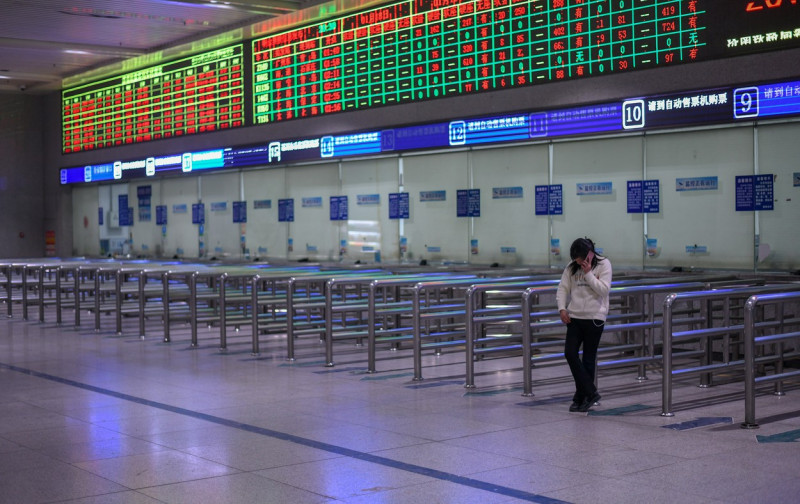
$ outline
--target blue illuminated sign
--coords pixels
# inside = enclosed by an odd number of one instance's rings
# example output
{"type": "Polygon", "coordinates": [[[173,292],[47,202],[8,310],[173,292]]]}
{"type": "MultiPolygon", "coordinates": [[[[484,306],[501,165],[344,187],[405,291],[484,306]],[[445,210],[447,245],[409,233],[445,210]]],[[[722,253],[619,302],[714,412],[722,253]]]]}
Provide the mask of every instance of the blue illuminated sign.
{"type": "Polygon", "coordinates": [[[361,155],[376,153],[381,151],[381,132],[367,132],[363,133],[356,133],[322,138],[321,157],[361,155]]]}
{"type": "Polygon", "coordinates": [[[413,150],[559,138],[572,136],[646,130],[704,124],[800,115],[800,80],[732,88],[726,87],[644,97],[634,97],[617,102],[611,102],[547,111],[523,112],[498,116],[456,119],[446,122],[407,126],[376,131],[347,133],[300,140],[272,141],[261,145],[232,147],[113,162],[62,169],[59,173],[61,184],[89,183],[139,178],[172,172],[192,173],[204,170],[235,168],[321,159],[413,150]]]}

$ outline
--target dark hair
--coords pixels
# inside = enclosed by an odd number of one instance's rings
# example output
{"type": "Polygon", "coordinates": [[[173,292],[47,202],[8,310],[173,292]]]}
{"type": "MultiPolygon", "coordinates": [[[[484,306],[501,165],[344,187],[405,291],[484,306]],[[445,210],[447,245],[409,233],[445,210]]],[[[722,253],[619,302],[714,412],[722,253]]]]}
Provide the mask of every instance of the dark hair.
{"type": "Polygon", "coordinates": [[[586,258],[589,252],[593,252],[594,256],[591,262],[592,269],[604,258],[598,256],[597,252],[595,250],[594,242],[588,238],[585,237],[576,239],[572,244],[570,248],[570,257],[572,261],[570,265],[570,271],[573,276],[582,268],[575,260],[579,258],[586,258]]]}

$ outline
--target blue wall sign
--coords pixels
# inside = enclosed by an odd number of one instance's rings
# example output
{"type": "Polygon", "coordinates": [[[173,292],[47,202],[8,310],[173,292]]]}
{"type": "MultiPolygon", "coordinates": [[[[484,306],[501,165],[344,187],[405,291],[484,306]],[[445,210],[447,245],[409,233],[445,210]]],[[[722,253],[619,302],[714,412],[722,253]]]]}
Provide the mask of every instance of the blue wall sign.
{"type": "Polygon", "coordinates": [[[591,183],[576,183],[576,195],[607,195],[613,193],[613,187],[612,182],[595,182],[591,183]]]}
{"type": "Polygon", "coordinates": [[[335,221],[348,221],[348,196],[330,196],[330,220],[335,221]]]}
{"type": "Polygon", "coordinates": [[[535,195],[535,215],[563,215],[563,186],[560,184],[553,185],[538,185],[534,187],[535,195]]]}
{"type": "Polygon", "coordinates": [[[659,188],[659,180],[649,180],[641,181],[627,181],[627,213],[658,213],[660,205],[659,188]]]}
{"type": "Polygon", "coordinates": [[[446,201],[446,190],[434,190],[432,191],[420,191],[420,202],[441,201],[446,201]]]}
{"type": "Polygon", "coordinates": [[[233,223],[247,223],[247,206],[246,201],[232,201],[233,223]]]}
{"type": "Polygon", "coordinates": [[[480,217],[480,189],[466,189],[464,190],[457,190],[457,217],[480,217]]]}
{"type": "Polygon", "coordinates": [[[278,222],[294,222],[294,199],[278,199],[278,222]]]}
{"type": "Polygon", "coordinates": [[[718,188],[718,176],[709,176],[707,177],[676,178],[676,191],[717,190],[718,188]]]}
{"type": "Polygon", "coordinates": [[[167,205],[156,205],[156,225],[162,226],[167,224],[167,205]]]}
{"type": "Polygon", "coordinates": [[[523,198],[523,188],[520,186],[513,187],[496,187],[492,189],[492,199],[508,199],[523,198]]]}
{"type": "Polygon", "coordinates": [[[401,193],[389,193],[389,219],[408,219],[410,214],[410,206],[409,193],[405,192],[401,193]]]}
{"type": "Polygon", "coordinates": [[[774,188],[773,184],[774,178],[772,174],[736,176],[735,180],[736,184],[736,211],[767,211],[774,210],[774,188]]]}
{"type": "Polygon", "coordinates": [[[204,203],[197,203],[192,205],[192,224],[205,224],[205,207],[204,203]]]}
{"type": "Polygon", "coordinates": [[[358,194],[357,197],[357,205],[380,205],[380,194],[358,194]]]}

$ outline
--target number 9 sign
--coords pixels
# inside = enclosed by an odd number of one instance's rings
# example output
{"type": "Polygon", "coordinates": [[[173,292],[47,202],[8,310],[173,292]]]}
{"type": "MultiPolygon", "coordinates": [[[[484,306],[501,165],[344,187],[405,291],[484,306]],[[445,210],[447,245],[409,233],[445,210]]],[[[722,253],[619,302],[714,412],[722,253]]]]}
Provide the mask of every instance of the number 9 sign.
{"type": "Polygon", "coordinates": [[[734,119],[757,117],[759,114],[759,93],[757,87],[748,87],[746,88],[739,88],[734,91],[734,119]]]}

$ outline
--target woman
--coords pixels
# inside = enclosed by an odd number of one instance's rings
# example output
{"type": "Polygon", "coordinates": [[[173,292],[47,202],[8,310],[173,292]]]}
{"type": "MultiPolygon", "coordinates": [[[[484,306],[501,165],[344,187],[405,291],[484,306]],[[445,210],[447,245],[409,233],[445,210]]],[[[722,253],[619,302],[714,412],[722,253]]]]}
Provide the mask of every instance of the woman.
{"type": "Polygon", "coordinates": [[[594,383],[597,351],[609,308],[609,295],[612,273],[611,263],[608,259],[596,254],[594,243],[586,237],[574,240],[570,248],[570,257],[572,261],[566,266],[557,290],[557,304],[561,320],[567,327],[565,346],[565,355],[575,382],[576,391],[569,411],[587,412],[601,397],[594,383]],[[583,345],[583,358],[579,358],[579,348],[583,345]]]}

